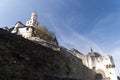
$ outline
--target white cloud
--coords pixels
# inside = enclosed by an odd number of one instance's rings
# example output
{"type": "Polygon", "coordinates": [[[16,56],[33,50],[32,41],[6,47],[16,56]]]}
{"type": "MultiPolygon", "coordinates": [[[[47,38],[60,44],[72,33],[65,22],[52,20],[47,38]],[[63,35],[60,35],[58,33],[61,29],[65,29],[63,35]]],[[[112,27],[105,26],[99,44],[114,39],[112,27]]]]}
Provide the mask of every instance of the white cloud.
{"type": "Polygon", "coordinates": [[[96,51],[102,53],[103,53],[103,52],[98,45],[93,42],[85,37],[73,31],[69,31],[72,32],[68,35],[67,35],[63,33],[61,37],[60,35],[60,41],[61,45],[62,45],[68,48],[75,48],[79,50],[80,52],[84,53],[88,53],[90,51],[90,47],[92,47],[94,51],[96,51]]]}

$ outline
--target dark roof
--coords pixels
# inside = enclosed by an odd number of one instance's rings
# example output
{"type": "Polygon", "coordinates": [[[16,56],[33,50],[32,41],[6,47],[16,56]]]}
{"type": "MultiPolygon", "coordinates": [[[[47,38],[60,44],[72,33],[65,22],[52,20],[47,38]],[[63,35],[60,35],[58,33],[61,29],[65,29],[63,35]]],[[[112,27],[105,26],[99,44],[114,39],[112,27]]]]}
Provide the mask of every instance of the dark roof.
{"type": "Polygon", "coordinates": [[[83,54],[74,48],[73,48],[68,51],[79,53],[83,55],[83,54]]]}
{"type": "Polygon", "coordinates": [[[16,24],[18,23],[23,24],[21,21],[17,21],[16,24]]]}
{"type": "Polygon", "coordinates": [[[13,27],[9,29],[10,32],[15,28],[13,27]]]}

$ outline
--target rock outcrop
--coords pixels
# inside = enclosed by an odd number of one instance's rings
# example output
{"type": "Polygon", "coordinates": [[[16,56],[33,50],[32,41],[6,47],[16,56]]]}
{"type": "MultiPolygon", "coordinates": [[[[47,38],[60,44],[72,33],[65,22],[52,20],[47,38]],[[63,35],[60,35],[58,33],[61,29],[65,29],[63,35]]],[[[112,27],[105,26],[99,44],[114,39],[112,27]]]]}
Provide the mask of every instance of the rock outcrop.
{"type": "Polygon", "coordinates": [[[41,45],[17,35],[11,33],[7,31],[1,30],[0,31],[0,80],[94,80],[94,71],[89,69],[83,65],[82,61],[70,53],[63,49],[59,50],[61,51],[56,51],[52,49],[41,45]]]}

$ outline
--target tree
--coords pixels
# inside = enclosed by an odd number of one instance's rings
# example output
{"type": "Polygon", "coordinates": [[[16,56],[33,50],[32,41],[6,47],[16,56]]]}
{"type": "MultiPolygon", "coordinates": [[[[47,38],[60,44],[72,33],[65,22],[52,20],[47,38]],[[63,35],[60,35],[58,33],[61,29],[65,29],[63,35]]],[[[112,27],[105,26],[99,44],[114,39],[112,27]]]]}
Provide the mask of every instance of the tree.
{"type": "Polygon", "coordinates": [[[47,26],[36,26],[35,28],[36,32],[35,36],[47,41],[52,42],[54,42],[55,36],[55,34],[54,33],[49,31],[46,27],[47,26]]]}

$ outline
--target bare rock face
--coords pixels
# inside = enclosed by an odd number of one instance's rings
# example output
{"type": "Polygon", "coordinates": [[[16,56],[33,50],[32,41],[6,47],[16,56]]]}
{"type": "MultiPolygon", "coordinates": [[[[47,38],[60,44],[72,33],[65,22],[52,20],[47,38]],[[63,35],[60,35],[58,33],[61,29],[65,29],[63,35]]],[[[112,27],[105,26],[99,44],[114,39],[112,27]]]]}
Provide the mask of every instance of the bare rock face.
{"type": "Polygon", "coordinates": [[[82,61],[71,54],[63,49],[62,49],[59,51],[54,51],[54,50],[43,46],[39,44],[33,42],[20,36],[13,34],[3,30],[0,30],[0,80],[89,80],[94,80],[94,72],[86,67],[84,65],[83,67],[82,61]]]}

